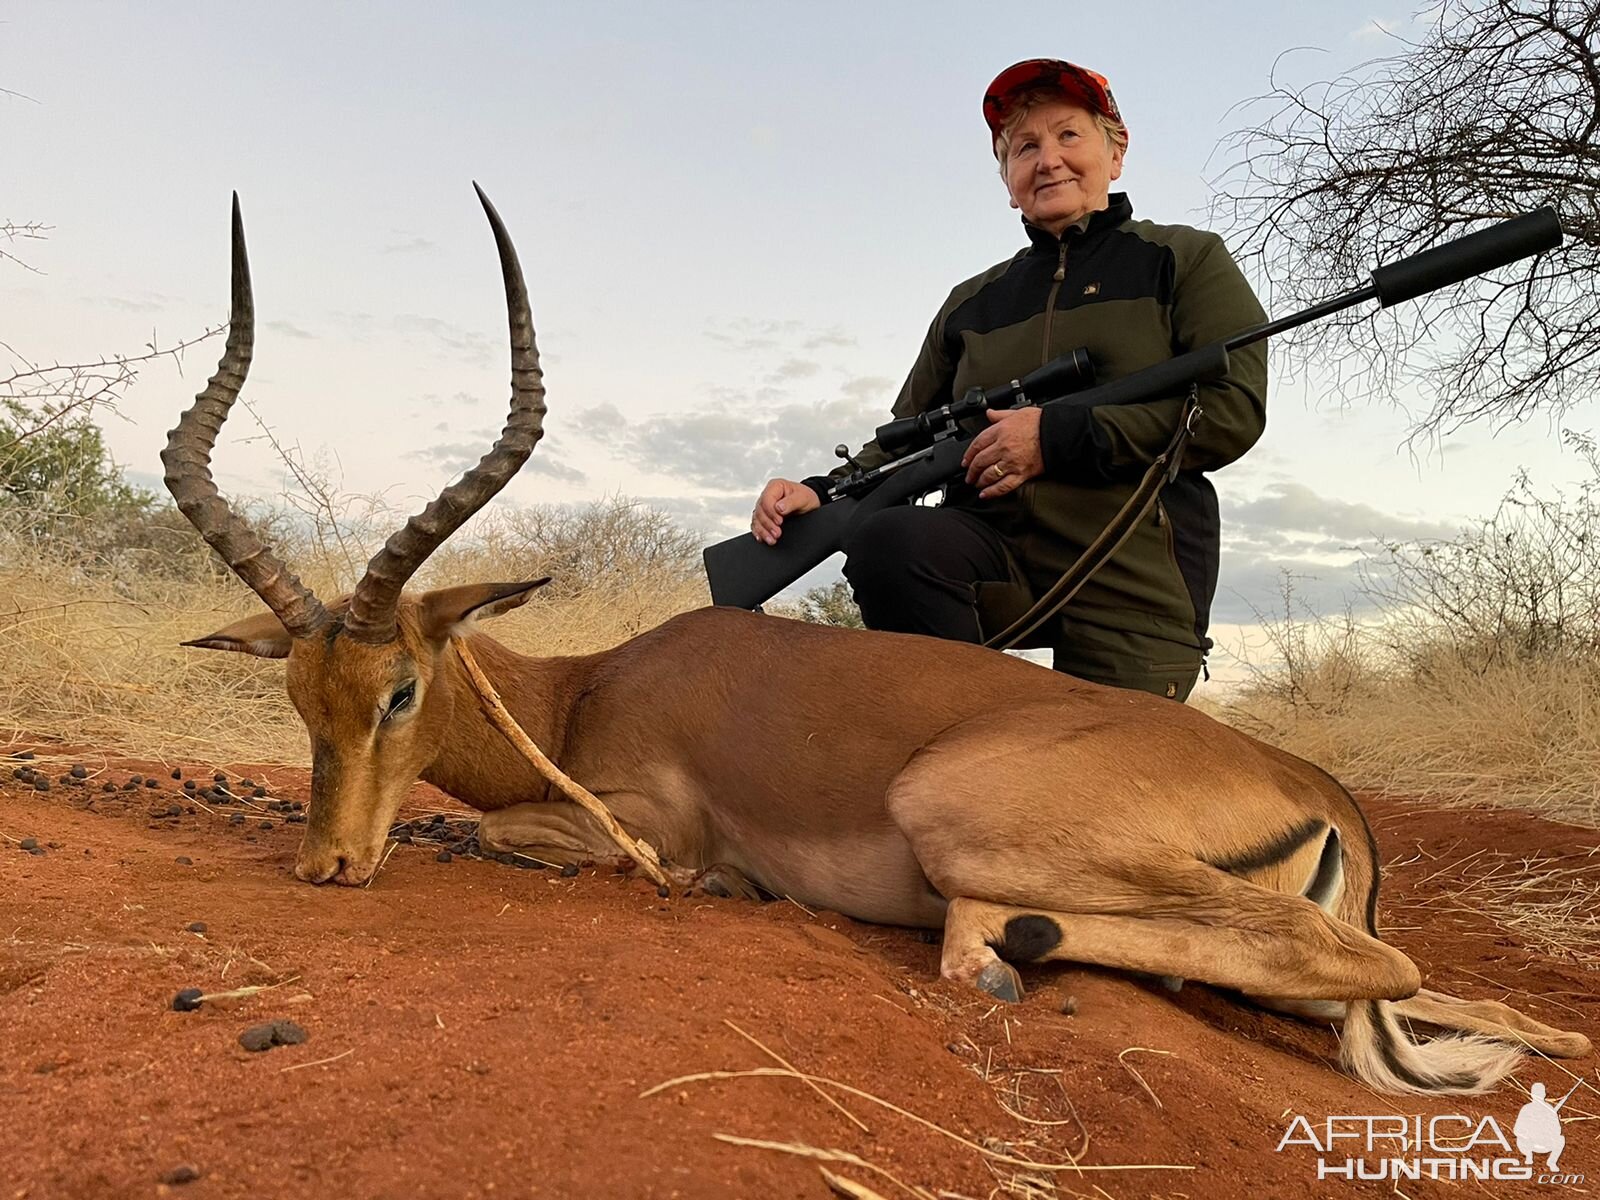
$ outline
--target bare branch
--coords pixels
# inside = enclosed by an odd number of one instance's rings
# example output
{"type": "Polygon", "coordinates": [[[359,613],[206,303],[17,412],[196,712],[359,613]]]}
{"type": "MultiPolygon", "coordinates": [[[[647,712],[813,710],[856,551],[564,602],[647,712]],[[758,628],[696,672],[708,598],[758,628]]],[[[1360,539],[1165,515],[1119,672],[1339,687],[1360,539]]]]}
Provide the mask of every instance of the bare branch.
{"type": "Polygon", "coordinates": [[[1426,29],[1416,40],[1333,79],[1299,87],[1279,82],[1243,109],[1255,119],[1225,140],[1221,153],[1232,160],[1214,180],[1213,222],[1227,231],[1242,262],[1262,278],[1271,307],[1306,305],[1360,281],[1372,266],[1407,256],[1483,224],[1548,204],[1559,212],[1567,237],[1561,249],[1393,310],[1348,312],[1280,337],[1274,351],[1285,368],[1310,362],[1345,401],[1390,396],[1403,384],[1419,384],[1429,406],[1420,429],[1437,433],[1476,420],[1504,422],[1563,408],[1600,387],[1600,78],[1600,0],[1441,0],[1425,11],[1426,29]]]}
{"type": "MultiPolygon", "coordinates": [[[[46,240],[46,235],[52,227],[39,222],[13,222],[8,220],[0,222],[0,238],[8,244],[13,244],[19,240],[46,240]]],[[[10,261],[34,274],[42,274],[36,268],[6,249],[0,249],[0,262],[10,261]]]]}
{"type": "Polygon", "coordinates": [[[31,362],[7,343],[0,342],[0,350],[10,356],[15,365],[8,375],[0,375],[0,412],[8,412],[16,418],[11,435],[0,434],[0,453],[4,453],[26,439],[71,418],[88,415],[97,408],[113,408],[127,388],[136,380],[140,367],[168,357],[181,366],[184,351],[220,333],[226,327],[219,324],[194,337],[165,346],[160,345],[153,334],[142,353],[69,364],[54,363],[47,365],[31,362]]]}

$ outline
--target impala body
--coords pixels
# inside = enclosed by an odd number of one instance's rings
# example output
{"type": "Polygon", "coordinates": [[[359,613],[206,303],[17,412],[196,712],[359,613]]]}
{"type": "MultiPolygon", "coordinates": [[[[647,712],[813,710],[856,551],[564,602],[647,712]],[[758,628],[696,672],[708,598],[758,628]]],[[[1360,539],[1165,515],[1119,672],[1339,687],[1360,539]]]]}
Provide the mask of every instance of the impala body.
{"type": "Polygon", "coordinates": [[[1344,1022],[1343,1061],[1379,1089],[1424,1092],[1485,1090],[1516,1065],[1519,1045],[1567,1057],[1589,1052],[1587,1038],[1548,1027],[1494,1001],[1467,1001],[1422,989],[1416,965],[1377,937],[1378,864],[1372,835],[1350,794],[1321,770],[1179,704],[1072,679],[981,648],[915,636],[831,629],[721,608],[686,613],[608,652],[531,660],[477,632],[475,623],[523,604],[545,580],[464,585],[407,596],[402,588],[424,559],[514,475],[542,433],[543,387],[523,277],[505,227],[483,198],[499,250],[511,324],[513,396],[506,428],[488,455],[386,543],[351,596],[324,606],[252,534],[219,496],[208,471],[212,443],[245,378],[253,342],[253,312],[242,227],[235,200],[232,325],[220,369],[171,435],[163,459],[179,507],[270,609],[188,644],[287,659],[287,688],[314,746],[310,818],[294,870],[309,883],[361,884],[371,878],[403,794],[420,776],[482,812],[481,842],[560,864],[615,857],[613,845],[587,812],[552,795],[547,782],[479,714],[476,693],[449,641],[463,636],[517,722],[566,772],[602,799],[631,836],[649,841],[684,881],[750,895],[764,890],[870,921],[943,929],[942,973],[1010,1001],[1023,994],[1015,962],[1069,960],[1223,985],[1290,1012],[1344,1022]],[[1417,1043],[1399,1017],[1469,1033],[1417,1043]]]}

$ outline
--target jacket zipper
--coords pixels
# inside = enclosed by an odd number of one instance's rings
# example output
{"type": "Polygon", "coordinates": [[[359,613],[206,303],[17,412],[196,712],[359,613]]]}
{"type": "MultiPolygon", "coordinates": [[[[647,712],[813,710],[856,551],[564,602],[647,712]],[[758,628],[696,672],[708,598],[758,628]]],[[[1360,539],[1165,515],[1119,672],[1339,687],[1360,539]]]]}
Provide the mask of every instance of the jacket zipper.
{"type": "MultiPolygon", "coordinates": [[[[1068,251],[1068,243],[1063,235],[1060,247],[1057,267],[1054,273],[1052,286],[1048,295],[1043,334],[1041,365],[1050,362],[1050,348],[1055,302],[1064,278],[1068,251]]],[[[1037,490],[1030,481],[1021,488],[1019,498],[1024,506],[1030,526],[1037,520],[1037,490]]]]}
{"type": "Polygon", "coordinates": [[[1054,307],[1061,284],[1064,280],[1068,249],[1068,243],[1063,236],[1060,247],[1057,268],[1053,276],[1053,283],[1048,297],[1045,317],[1043,345],[1041,365],[1050,361],[1050,350],[1054,311],[1054,307]]]}

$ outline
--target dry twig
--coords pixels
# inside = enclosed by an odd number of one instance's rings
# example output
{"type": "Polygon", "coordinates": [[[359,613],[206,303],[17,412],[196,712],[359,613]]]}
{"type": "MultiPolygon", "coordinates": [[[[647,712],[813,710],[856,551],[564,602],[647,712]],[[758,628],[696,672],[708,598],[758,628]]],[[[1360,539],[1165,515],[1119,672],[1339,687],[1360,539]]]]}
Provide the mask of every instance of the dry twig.
{"type": "Polygon", "coordinates": [[[482,707],[491,721],[539,772],[566,797],[590,813],[625,854],[633,859],[650,879],[661,888],[669,884],[655,850],[646,843],[635,840],[619,824],[600,800],[559,769],[526,734],[503,703],[492,683],[484,674],[464,639],[455,637],[450,640],[477,690],[482,707]]]}

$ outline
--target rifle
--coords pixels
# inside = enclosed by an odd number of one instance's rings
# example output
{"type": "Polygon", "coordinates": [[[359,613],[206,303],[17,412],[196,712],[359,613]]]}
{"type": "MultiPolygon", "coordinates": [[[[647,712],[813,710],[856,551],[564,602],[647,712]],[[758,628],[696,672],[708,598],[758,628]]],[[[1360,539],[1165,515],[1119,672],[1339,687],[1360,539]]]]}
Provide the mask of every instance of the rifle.
{"type": "Polygon", "coordinates": [[[1106,384],[1082,389],[1093,373],[1086,354],[1077,349],[1017,381],[992,389],[972,389],[958,402],[880,427],[877,440],[885,451],[906,450],[900,457],[870,470],[860,467],[829,484],[822,508],[786,519],[778,543],[770,546],[747,533],[706,547],[703,558],[714,604],[754,609],[846,545],[857,524],[890,505],[914,501],[961,478],[960,462],[973,437],[959,428],[958,421],[992,407],[1010,407],[1032,403],[1133,404],[1173,395],[1226,374],[1229,352],[1375,298],[1384,309],[1560,245],[1563,233],[1556,212],[1547,206],[1374,269],[1368,285],[1283,318],[1269,321],[1106,384]]]}

